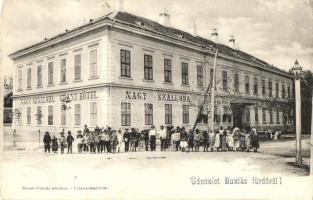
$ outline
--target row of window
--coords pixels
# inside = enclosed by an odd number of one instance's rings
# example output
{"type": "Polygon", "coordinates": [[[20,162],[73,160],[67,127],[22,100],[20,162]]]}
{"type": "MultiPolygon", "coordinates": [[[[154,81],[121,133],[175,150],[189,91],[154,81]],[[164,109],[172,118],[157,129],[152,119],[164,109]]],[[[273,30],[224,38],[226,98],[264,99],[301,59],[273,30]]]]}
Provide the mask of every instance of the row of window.
{"type": "MultiPolygon", "coordinates": [[[[121,102],[121,126],[131,126],[131,103],[121,102]]],[[[144,103],[144,109],[145,125],[153,125],[153,104],[149,103],[144,103]]],[[[90,102],[90,126],[97,126],[97,102],[90,102]]],[[[165,104],[164,109],[165,109],[164,124],[172,124],[173,113],[172,110],[172,104],[165,104]]],[[[74,104],[74,126],[81,126],[81,104],[74,104]]],[[[182,105],[182,124],[189,124],[189,105],[182,105]]],[[[47,121],[47,125],[54,125],[54,106],[48,106],[47,121]]],[[[42,121],[44,118],[42,112],[42,106],[37,106],[35,117],[37,125],[42,125],[42,121]]],[[[67,126],[67,118],[66,111],[62,105],[60,108],[60,126],[67,126]]],[[[27,107],[26,120],[26,124],[31,125],[32,123],[32,112],[31,107],[27,107]]],[[[254,118],[255,122],[259,122],[259,109],[256,107],[254,111],[254,118]]],[[[269,118],[270,124],[274,124],[273,123],[274,114],[272,109],[269,109],[269,118]]],[[[262,107],[262,119],[263,123],[267,121],[266,113],[266,109],[262,107]]],[[[250,107],[245,111],[246,122],[250,122],[250,107]]],[[[280,125],[280,115],[278,110],[276,110],[276,123],[280,125]]],[[[231,116],[226,115],[223,118],[223,122],[231,122],[231,116]]],[[[214,115],[214,122],[220,122],[219,115],[214,115]]],[[[19,124],[22,125],[22,113],[18,120],[19,124]]],[[[287,120],[284,116],[283,120],[286,122],[287,120]]]]}
{"type": "MultiPolygon", "coordinates": [[[[130,78],[131,76],[131,53],[130,51],[121,49],[120,51],[120,55],[121,77],[125,77],[130,78]]],[[[145,53],[144,58],[144,79],[147,80],[153,80],[153,57],[150,55],[146,55],[145,53]]],[[[170,59],[164,59],[164,82],[171,83],[172,81],[172,60],[170,59]]],[[[188,63],[182,62],[181,65],[181,72],[182,84],[187,85],[189,85],[189,68],[188,63]]],[[[199,65],[197,67],[197,86],[203,87],[203,66],[199,65]]]]}
{"type": "MultiPolygon", "coordinates": [[[[96,126],[97,124],[97,103],[95,102],[91,102],[90,105],[90,125],[92,126],[96,126]]],[[[76,126],[80,126],[81,124],[81,104],[75,104],[74,107],[74,125],[76,126]]],[[[36,110],[33,114],[35,117],[37,126],[38,125],[42,125],[45,118],[45,117],[42,112],[42,106],[37,106],[36,110]]],[[[54,106],[50,105],[48,106],[47,119],[47,125],[54,125],[54,106]]],[[[66,126],[67,124],[67,115],[63,105],[61,105],[60,110],[60,125],[62,126],[66,126]]],[[[27,107],[26,116],[26,124],[31,126],[32,122],[32,112],[31,107],[27,107]]],[[[19,108],[21,115],[18,119],[18,122],[21,126],[22,122],[22,115],[21,109],[20,110],[19,108]]]]}
{"type": "MultiPolygon", "coordinates": [[[[131,126],[131,103],[121,103],[121,126],[131,126]]],[[[153,125],[153,104],[145,103],[144,105],[145,109],[144,113],[145,119],[145,125],[153,125]]],[[[90,126],[97,126],[97,106],[96,102],[90,102],[90,126]]],[[[81,104],[74,104],[74,126],[81,126],[81,104]]],[[[165,124],[172,124],[172,119],[173,115],[172,110],[172,104],[165,104],[165,124]]],[[[182,120],[183,124],[189,124],[189,105],[182,105],[182,120]]],[[[42,115],[42,106],[37,106],[34,116],[35,116],[37,126],[38,125],[42,125],[42,120],[46,118],[42,115]]],[[[47,121],[47,125],[54,125],[54,106],[50,105],[48,106],[47,121]]],[[[63,104],[60,108],[60,125],[63,126],[67,125],[66,114],[63,104]]],[[[27,107],[26,120],[26,124],[31,125],[32,123],[32,112],[31,107],[27,107]]],[[[19,119],[19,124],[22,125],[22,113],[19,119]]]]}
{"type": "MultiPolygon", "coordinates": [[[[122,102],[121,105],[121,125],[124,126],[131,126],[131,103],[122,102]]],[[[144,104],[145,110],[144,108],[145,125],[153,125],[153,104],[147,103],[144,104]]],[[[164,119],[165,119],[164,123],[167,124],[172,124],[173,113],[172,110],[172,104],[166,104],[164,105],[165,113],[164,119]]],[[[182,123],[185,124],[189,124],[189,105],[182,105],[182,123]]]]}
{"type": "MultiPolygon", "coordinates": [[[[291,96],[291,89],[289,84],[287,87],[287,97],[286,95],[286,91],[285,84],[282,84],[281,89],[281,97],[284,98],[290,98],[291,96]]],[[[228,82],[227,73],[226,71],[222,71],[222,89],[228,91],[228,82]]],[[[239,78],[239,74],[235,72],[234,77],[234,88],[235,92],[239,92],[239,87],[240,83],[239,78]]],[[[258,78],[254,77],[253,86],[253,95],[258,95],[259,91],[259,83],[258,78]]],[[[249,76],[245,76],[245,93],[249,96],[251,92],[250,89],[250,78],[249,76]]],[[[272,80],[268,80],[268,95],[269,97],[273,97],[273,84],[272,80]]],[[[261,87],[262,96],[266,96],[266,84],[265,79],[262,79],[261,85],[262,89],[261,87]]],[[[279,84],[280,83],[276,82],[275,87],[275,97],[279,98],[279,84]]]]}
{"type": "MultiPolygon", "coordinates": [[[[89,51],[89,65],[90,77],[93,78],[97,77],[97,49],[94,49],[89,51]]],[[[75,54],[74,57],[74,81],[76,81],[81,80],[82,62],[82,58],[81,54],[75,54]]],[[[65,58],[61,58],[59,63],[60,67],[60,83],[66,83],[67,81],[67,59],[65,58]]],[[[48,61],[48,85],[53,85],[55,80],[54,76],[55,70],[55,62],[53,61],[48,61]]],[[[37,80],[36,78],[37,83],[37,87],[42,87],[43,73],[42,75],[43,68],[42,64],[38,64],[40,65],[37,65],[37,80]]],[[[26,85],[27,89],[31,89],[33,77],[32,79],[32,68],[30,67],[28,68],[27,69],[27,83],[26,85]]],[[[18,90],[22,90],[23,88],[23,81],[22,83],[23,74],[22,69],[18,69],[18,90]]]]}
{"type": "MultiPolygon", "coordinates": [[[[121,77],[125,77],[130,78],[131,76],[131,51],[120,49],[121,73],[121,77]]],[[[153,80],[153,56],[144,54],[144,80],[153,80]]],[[[164,62],[164,82],[171,83],[172,81],[172,60],[165,57],[164,62]]],[[[181,62],[181,74],[182,84],[187,85],[189,84],[189,74],[188,63],[181,62]]],[[[202,87],[204,79],[204,70],[202,65],[197,65],[197,86],[202,87]]],[[[222,84],[223,90],[228,90],[228,79],[226,71],[222,71],[222,84]]],[[[234,73],[234,88],[235,92],[239,92],[239,88],[240,82],[238,73],[234,73]]],[[[250,77],[245,75],[245,93],[250,95],[250,77]]],[[[253,93],[254,95],[258,95],[258,78],[254,78],[253,93]]],[[[269,97],[273,97],[272,87],[272,82],[270,79],[268,82],[268,93],[269,97]]],[[[265,96],[266,92],[265,80],[263,78],[262,83],[262,95],[265,96]]],[[[286,85],[282,84],[282,98],[286,98],[286,91],[285,86],[286,85]]],[[[279,97],[279,85],[276,81],[276,97],[279,97]]],[[[290,98],[291,94],[290,95],[291,90],[288,84],[287,91],[287,97],[290,98]]],[[[212,79],[213,69],[210,70],[212,79]]]]}
{"type": "MultiPolygon", "coordinates": [[[[274,110],[270,108],[269,110],[268,108],[269,116],[269,123],[272,124],[274,123],[274,110]]],[[[255,122],[259,122],[259,110],[256,106],[254,109],[254,120],[255,122]]],[[[262,108],[261,113],[262,111],[262,122],[265,123],[267,122],[266,108],[262,108]]],[[[250,122],[250,108],[247,108],[245,113],[246,115],[246,122],[250,122]]],[[[280,113],[278,109],[276,109],[276,124],[280,124],[280,113]]],[[[284,124],[287,120],[286,115],[284,115],[283,118],[283,122],[284,124]]]]}

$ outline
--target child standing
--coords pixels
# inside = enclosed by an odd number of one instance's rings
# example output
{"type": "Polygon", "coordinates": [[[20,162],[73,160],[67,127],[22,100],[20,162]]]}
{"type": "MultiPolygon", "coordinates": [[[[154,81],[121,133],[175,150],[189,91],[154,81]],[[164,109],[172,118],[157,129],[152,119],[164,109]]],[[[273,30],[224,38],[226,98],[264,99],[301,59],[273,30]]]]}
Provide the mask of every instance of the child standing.
{"type": "Polygon", "coordinates": [[[52,139],[52,152],[57,153],[58,149],[58,140],[53,134],[52,139]]]}
{"type": "Polygon", "coordinates": [[[233,133],[229,130],[227,130],[228,135],[227,136],[228,149],[229,151],[233,151],[234,145],[234,140],[233,133]]]}
{"type": "Polygon", "coordinates": [[[64,153],[64,149],[66,144],[66,139],[64,135],[64,132],[61,132],[60,135],[61,135],[59,139],[61,151],[61,155],[62,154],[64,153]]]}
{"type": "Polygon", "coordinates": [[[78,152],[79,153],[83,152],[82,151],[84,140],[83,136],[81,135],[81,131],[79,131],[77,137],[78,152]]]}

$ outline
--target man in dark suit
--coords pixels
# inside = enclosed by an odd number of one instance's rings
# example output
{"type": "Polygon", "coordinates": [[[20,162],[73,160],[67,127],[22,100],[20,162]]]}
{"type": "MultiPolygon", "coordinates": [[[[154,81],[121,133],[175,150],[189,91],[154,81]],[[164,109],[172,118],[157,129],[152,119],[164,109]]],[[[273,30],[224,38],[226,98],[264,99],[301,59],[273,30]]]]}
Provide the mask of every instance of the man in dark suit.
{"type": "Polygon", "coordinates": [[[128,132],[128,128],[126,128],[124,133],[123,137],[125,144],[125,152],[128,152],[129,150],[130,133],[128,132]]]}

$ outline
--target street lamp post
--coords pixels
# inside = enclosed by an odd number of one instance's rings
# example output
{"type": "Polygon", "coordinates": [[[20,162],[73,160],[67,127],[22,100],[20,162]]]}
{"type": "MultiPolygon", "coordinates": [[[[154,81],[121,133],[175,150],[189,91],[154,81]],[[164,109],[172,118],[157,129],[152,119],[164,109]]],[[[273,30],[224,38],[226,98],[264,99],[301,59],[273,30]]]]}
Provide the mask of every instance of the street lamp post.
{"type": "Polygon", "coordinates": [[[300,76],[302,69],[297,60],[296,60],[295,64],[292,68],[293,73],[294,71],[295,79],[295,94],[296,112],[296,161],[297,165],[301,166],[302,165],[301,146],[301,95],[300,80],[300,76]]]}
{"type": "Polygon", "coordinates": [[[311,111],[312,109],[311,116],[311,151],[310,158],[311,156],[310,165],[310,173],[313,177],[313,87],[312,89],[312,102],[311,107],[312,107],[311,111]]]}

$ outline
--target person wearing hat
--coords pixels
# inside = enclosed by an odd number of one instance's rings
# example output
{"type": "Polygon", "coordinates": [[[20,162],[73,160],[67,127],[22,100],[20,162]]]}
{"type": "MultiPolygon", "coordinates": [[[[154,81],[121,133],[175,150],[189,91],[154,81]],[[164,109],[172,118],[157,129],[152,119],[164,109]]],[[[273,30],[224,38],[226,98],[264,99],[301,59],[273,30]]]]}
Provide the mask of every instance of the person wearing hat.
{"type": "Polygon", "coordinates": [[[135,148],[138,148],[139,146],[139,144],[141,140],[141,134],[138,128],[134,129],[136,130],[136,137],[137,139],[135,143],[135,148]]]}
{"type": "Polygon", "coordinates": [[[150,151],[155,151],[156,145],[156,133],[154,125],[152,125],[150,130],[149,133],[150,147],[150,151]]]}
{"type": "Polygon", "coordinates": [[[89,130],[87,126],[88,125],[84,125],[83,135],[86,136],[84,135],[88,133],[89,135],[89,130]]]}
{"type": "Polygon", "coordinates": [[[194,136],[194,140],[195,152],[199,152],[200,142],[202,138],[202,136],[198,128],[197,130],[196,128],[194,136]]]}
{"type": "Polygon", "coordinates": [[[65,153],[64,152],[64,150],[66,143],[66,139],[64,135],[64,134],[63,130],[60,134],[59,143],[60,141],[61,154],[65,153]]]}
{"type": "Polygon", "coordinates": [[[131,128],[130,137],[130,151],[136,151],[136,147],[137,135],[135,128],[131,128]]]}
{"type": "Polygon", "coordinates": [[[215,135],[215,134],[213,130],[209,130],[209,136],[208,134],[209,140],[209,146],[212,152],[213,150],[214,152],[215,135]]]}
{"type": "Polygon", "coordinates": [[[71,134],[71,131],[68,131],[67,141],[68,153],[68,154],[71,153],[72,155],[72,144],[74,140],[74,138],[71,134]]]}
{"type": "Polygon", "coordinates": [[[148,151],[149,149],[149,130],[143,130],[141,133],[141,141],[142,139],[145,147],[145,150],[148,151]]]}
{"type": "Polygon", "coordinates": [[[77,133],[76,139],[77,143],[78,153],[81,153],[82,151],[84,140],[83,136],[82,135],[80,130],[78,130],[77,133]]]}
{"type": "Polygon", "coordinates": [[[49,132],[45,132],[45,134],[43,140],[44,145],[45,149],[45,153],[47,154],[48,152],[50,155],[50,148],[51,138],[49,134],[49,132]]]}
{"type": "Polygon", "coordinates": [[[166,127],[167,131],[165,132],[167,132],[166,141],[166,145],[167,149],[170,149],[171,143],[171,136],[173,132],[173,126],[171,125],[166,127]]]}
{"type": "Polygon", "coordinates": [[[110,136],[108,131],[106,129],[103,134],[104,143],[104,147],[103,151],[105,154],[105,150],[106,148],[106,152],[109,153],[111,152],[110,143],[110,136]]]}
{"type": "Polygon", "coordinates": [[[117,143],[118,145],[118,140],[116,132],[116,130],[112,130],[111,133],[110,139],[111,145],[110,144],[111,148],[111,152],[113,153],[116,153],[117,143]]]}
{"type": "Polygon", "coordinates": [[[130,133],[128,132],[128,128],[126,128],[123,136],[124,141],[125,145],[125,152],[128,152],[129,150],[130,137],[130,133]]]}
{"type": "Polygon", "coordinates": [[[259,147],[259,140],[257,132],[255,128],[252,129],[251,140],[251,147],[253,148],[254,152],[257,152],[257,150],[259,147]]]}
{"type": "Polygon", "coordinates": [[[92,131],[89,135],[88,140],[88,142],[87,142],[90,148],[90,153],[96,153],[95,138],[94,134],[92,131]]]}
{"type": "Polygon", "coordinates": [[[100,135],[100,141],[99,139],[100,147],[100,153],[105,152],[105,134],[104,136],[105,129],[103,128],[100,135]]]}
{"type": "Polygon", "coordinates": [[[183,127],[181,128],[180,139],[180,147],[182,151],[185,151],[188,145],[187,142],[187,132],[185,131],[185,127],[183,127]]]}
{"type": "Polygon", "coordinates": [[[174,133],[173,133],[171,138],[173,145],[172,144],[173,148],[175,148],[175,151],[178,151],[180,142],[180,132],[179,134],[178,129],[174,129],[174,133]]]}
{"type": "Polygon", "coordinates": [[[189,130],[189,132],[187,136],[188,146],[188,148],[187,152],[190,152],[190,148],[192,152],[194,148],[194,135],[192,130],[193,129],[189,130]]]}
{"type": "Polygon", "coordinates": [[[95,148],[97,153],[100,153],[100,129],[96,131],[96,128],[94,131],[95,144],[95,148]]]}
{"type": "Polygon", "coordinates": [[[161,151],[165,151],[166,149],[166,140],[167,132],[163,125],[161,125],[160,127],[161,131],[160,129],[159,133],[161,144],[161,151]]]}
{"type": "Polygon", "coordinates": [[[52,152],[57,153],[58,151],[58,139],[53,135],[51,140],[52,144],[52,152]]]}
{"type": "Polygon", "coordinates": [[[202,137],[203,141],[203,152],[208,152],[209,142],[209,135],[207,131],[205,131],[207,130],[203,131],[202,137]]]}

